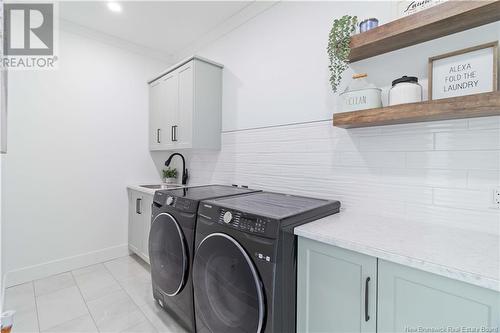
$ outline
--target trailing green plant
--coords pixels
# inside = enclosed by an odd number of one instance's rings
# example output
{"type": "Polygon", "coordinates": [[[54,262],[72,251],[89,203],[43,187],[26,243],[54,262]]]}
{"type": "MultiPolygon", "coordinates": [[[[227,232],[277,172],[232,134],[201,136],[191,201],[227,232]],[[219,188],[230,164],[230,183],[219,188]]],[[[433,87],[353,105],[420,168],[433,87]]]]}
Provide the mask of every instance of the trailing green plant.
{"type": "Polygon", "coordinates": [[[335,19],[329,34],[329,37],[327,49],[329,60],[330,79],[329,80],[333,91],[337,93],[337,89],[340,84],[343,72],[347,69],[349,63],[348,59],[350,51],[350,41],[351,35],[355,32],[358,21],[357,16],[345,15],[339,19],[335,19]]]}
{"type": "Polygon", "coordinates": [[[169,168],[165,169],[162,170],[163,174],[163,178],[177,178],[178,173],[177,170],[178,169],[167,167],[169,168]]]}

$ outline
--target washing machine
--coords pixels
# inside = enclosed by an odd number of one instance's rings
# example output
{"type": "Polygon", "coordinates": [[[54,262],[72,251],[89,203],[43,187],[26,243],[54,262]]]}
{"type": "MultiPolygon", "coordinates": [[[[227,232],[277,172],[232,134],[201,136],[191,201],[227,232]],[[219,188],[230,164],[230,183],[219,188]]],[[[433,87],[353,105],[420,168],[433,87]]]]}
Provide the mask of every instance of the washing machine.
{"type": "Polygon", "coordinates": [[[267,192],[261,192],[235,197],[202,201],[199,208],[195,241],[196,247],[193,265],[193,282],[197,331],[203,333],[291,333],[296,331],[296,255],[297,241],[293,231],[295,227],[338,212],[341,202],[267,192]]]}
{"type": "Polygon", "coordinates": [[[239,195],[255,192],[254,190],[230,186],[211,185],[168,190],[155,191],[152,210],[152,219],[149,240],[149,252],[153,290],[153,296],[159,305],[163,308],[180,324],[190,332],[195,332],[195,324],[193,298],[191,267],[193,254],[196,220],[199,202],[206,199],[239,195]]]}

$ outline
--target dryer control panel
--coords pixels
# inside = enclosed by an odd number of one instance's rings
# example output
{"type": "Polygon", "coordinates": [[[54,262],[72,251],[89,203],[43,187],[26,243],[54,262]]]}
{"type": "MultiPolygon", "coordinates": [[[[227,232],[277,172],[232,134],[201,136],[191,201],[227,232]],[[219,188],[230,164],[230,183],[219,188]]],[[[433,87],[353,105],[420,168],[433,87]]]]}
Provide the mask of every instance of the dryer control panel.
{"type": "Polygon", "coordinates": [[[227,225],[233,228],[250,233],[256,234],[269,237],[275,237],[276,227],[275,227],[277,223],[273,223],[271,219],[263,217],[255,216],[243,213],[222,208],[220,208],[217,222],[220,224],[227,225]]]}
{"type": "Polygon", "coordinates": [[[198,206],[198,202],[180,197],[172,195],[167,192],[156,191],[154,197],[153,204],[159,208],[168,206],[173,208],[179,211],[190,213],[196,213],[197,208],[198,206]]]}

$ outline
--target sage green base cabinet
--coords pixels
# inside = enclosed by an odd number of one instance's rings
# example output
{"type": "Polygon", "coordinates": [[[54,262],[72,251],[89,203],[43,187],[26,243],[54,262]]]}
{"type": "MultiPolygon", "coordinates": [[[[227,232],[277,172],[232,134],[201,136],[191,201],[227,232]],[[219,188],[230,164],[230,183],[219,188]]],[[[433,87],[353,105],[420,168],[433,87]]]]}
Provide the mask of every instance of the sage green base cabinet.
{"type": "Polygon", "coordinates": [[[417,332],[421,329],[444,328],[448,327],[481,328],[495,328],[499,327],[500,303],[500,293],[487,289],[397,264],[379,260],[378,281],[378,332],[417,332]]]}
{"type": "Polygon", "coordinates": [[[138,255],[138,256],[149,264],[148,242],[151,223],[151,215],[152,213],[151,208],[153,201],[153,195],[130,189],[128,189],[129,207],[128,241],[128,245],[130,250],[138,255]]]}
{"type": "Polygon", "coordinates": [[[316,333],[323,332],[327,333],[366,332],[376,332],[376,311],[377,259],[354,252],[303,238],[299,238],[298,248],[297,307],[297,331],[303,333],[316,333]]]}
{"type": "Polygon", "coordinates": [[[466,329],[458,332],[466,332],[469,327],[481,333],[481,328],[486,328],[485,332],[497,332],[500,325],[500,293],[459,281],[368,256],[304,238],[299,236],[298,246],[297,299],[297,331],[303,333],[366,332],[431,332],[446,331],[447,327],[466,329]],[[370,278],[368,292],[365,296],[367,278],[370,278]],[[369,319],[365,317],[366,300],[368,300],[367,312],[369,319]]]}

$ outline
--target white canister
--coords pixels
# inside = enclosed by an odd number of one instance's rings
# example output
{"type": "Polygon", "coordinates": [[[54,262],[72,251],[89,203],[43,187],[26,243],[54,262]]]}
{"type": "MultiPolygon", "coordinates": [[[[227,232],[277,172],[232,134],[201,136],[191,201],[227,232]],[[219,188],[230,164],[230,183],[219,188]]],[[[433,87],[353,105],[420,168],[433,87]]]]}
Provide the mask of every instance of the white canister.
{"type": "Polygon", "coordinates": [[[392,87],[389,92],[389,105],[395,105],[409,103],[422,102],[422,88],[418,82],[418,78],[415,77],[404,76],[398,79],[397,79],[392,82],[392,87]]]}
{"type": "Polygon", "coordinates": [[[344,92],[340,94],[340,108],[341,112],[347,112],[382,107],[381,94],[381,89],[377,88],[372,84],[368,83],[366,74],[355,74],[350,84],[344,92]]]}

